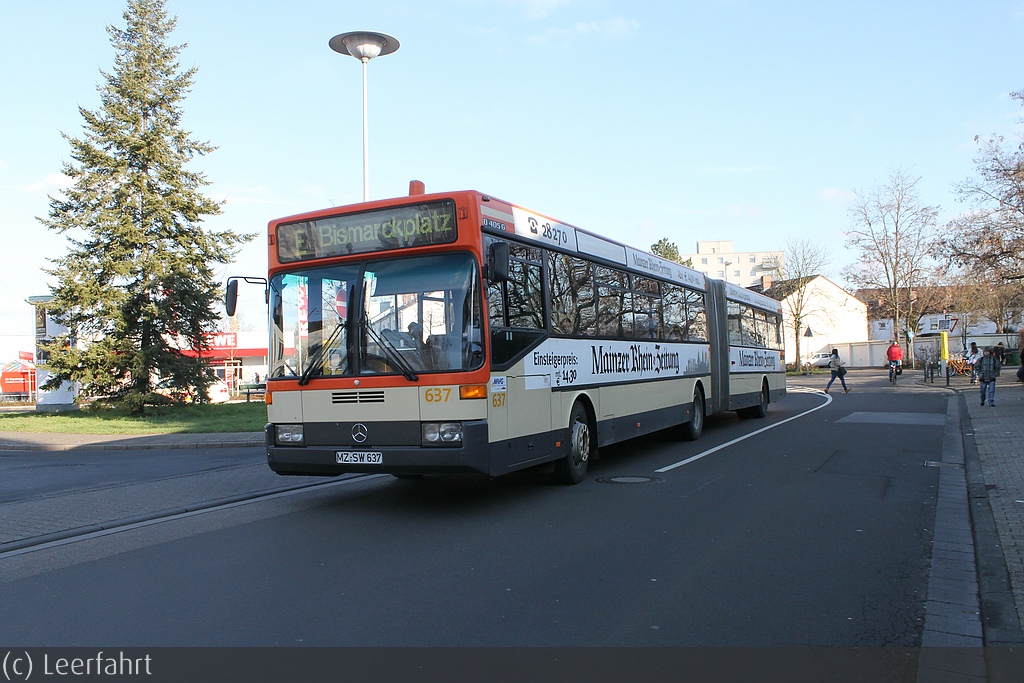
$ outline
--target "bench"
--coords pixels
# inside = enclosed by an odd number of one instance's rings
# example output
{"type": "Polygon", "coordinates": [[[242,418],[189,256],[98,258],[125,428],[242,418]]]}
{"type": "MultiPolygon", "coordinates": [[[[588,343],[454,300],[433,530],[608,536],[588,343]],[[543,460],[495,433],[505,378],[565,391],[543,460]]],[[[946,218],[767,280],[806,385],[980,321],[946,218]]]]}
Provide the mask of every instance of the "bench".
{"type": "Polygon", "coordinates": [[[241,384],[238,388],[240,393],[244,390],[246,398],[246,402],[250,402],[251,395],[261,396],[265,396],[266,388],[266,383],[261,383],[255,384],[251,383],[249,384],[241,384]]]}

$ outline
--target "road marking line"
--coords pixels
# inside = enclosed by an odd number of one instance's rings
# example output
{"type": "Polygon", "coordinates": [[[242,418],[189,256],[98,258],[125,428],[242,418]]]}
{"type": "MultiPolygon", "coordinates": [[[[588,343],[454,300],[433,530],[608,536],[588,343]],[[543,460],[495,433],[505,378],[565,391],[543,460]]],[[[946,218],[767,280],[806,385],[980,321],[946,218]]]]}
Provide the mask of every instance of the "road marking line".
{"type": "MultiPolygon", "coordinates": [[[[765,427],[717,446],[684,460],[656,470],[656,473],[664,473],[698,460],[706,456],[762,433],[807,415],[828,406],[832,401],[832,397],[817,390],[812,390],[808,393],[818,393],[825,397],[825,402],[819,406],[776,423],[765,427]]],[[[793,391],[797,389],[803,390],[803,387],[790,389],[788,391],[793,391]]]]}

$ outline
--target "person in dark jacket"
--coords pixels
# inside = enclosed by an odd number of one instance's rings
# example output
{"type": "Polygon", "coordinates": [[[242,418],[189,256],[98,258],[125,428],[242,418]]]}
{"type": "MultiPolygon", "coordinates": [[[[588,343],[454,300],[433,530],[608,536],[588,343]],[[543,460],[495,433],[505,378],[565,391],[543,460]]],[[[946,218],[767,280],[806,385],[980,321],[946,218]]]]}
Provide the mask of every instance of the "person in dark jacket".
{"type": "Polygon", "coordinates": [[[975,370],[980,388],[980,396],[981,406],[985,405],[987,400],[989,406],[994,406],[995,383],[1001,369],[1001,364],[995,356],[992,347],[985,347],[980,357],[975,364],[975,370]]]}
{"type": "MultiPolygon", "coordinates": [[[[1017,348],[1021,350],[1021,353],[1024,353],[1024,327],[1018,333],[1018,341],[1017,348]]],[[[1024,362],[1022,362],[1016,373],[1016,376],[1019,382],[1024,382],[1024,362]]]]}

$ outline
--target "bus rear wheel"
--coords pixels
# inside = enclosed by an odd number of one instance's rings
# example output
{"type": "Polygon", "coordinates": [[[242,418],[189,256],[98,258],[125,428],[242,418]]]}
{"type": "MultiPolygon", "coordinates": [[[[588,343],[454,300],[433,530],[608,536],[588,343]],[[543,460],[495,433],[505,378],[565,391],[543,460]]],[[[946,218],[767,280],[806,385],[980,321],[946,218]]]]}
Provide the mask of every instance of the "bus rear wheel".
{"type": "Polygon", "coordinates": [[[694,390],[693,403],[693,415],[691,420],[687,423],[681,426],[682,434],[683,438],[690,441],[695,441],[699,439],[702,433],[706,414],[706,409],[703,394],[699,388],[694,390]]]}
{"type": "Polygon", "coordinates": [[[763,418],[766,416],[770,399],[769,389],[766,382],[763,382],[761,391],[758,398],[758,404],[752,407],[745,409],[744,416],[754,418],[763,418]]]}
{"type": "Polygon", "coordinates": [[[555,463],[555,479],[558,483],[572,485],[582,482],[587,472],[589,461],[595,452],[595,433],[585,407],[578,401],[574,404],[569,421],[569,429],[570,435],[569,452],[555,463]]]}

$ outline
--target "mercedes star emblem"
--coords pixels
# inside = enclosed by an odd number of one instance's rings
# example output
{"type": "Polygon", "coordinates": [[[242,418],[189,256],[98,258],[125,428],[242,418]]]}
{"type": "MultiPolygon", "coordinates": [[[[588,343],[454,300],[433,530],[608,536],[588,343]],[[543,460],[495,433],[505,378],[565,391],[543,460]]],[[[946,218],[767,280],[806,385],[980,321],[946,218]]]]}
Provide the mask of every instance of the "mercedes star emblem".
{"type": "Polygon", "coordinates": [[[365,424],[357,423],[352,428],[352,437],[356,442],[361,443],[365,441],[368,435],[368,430],[365,424]]]}

